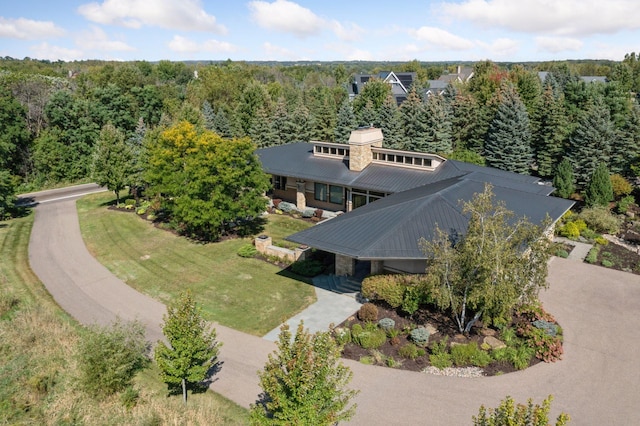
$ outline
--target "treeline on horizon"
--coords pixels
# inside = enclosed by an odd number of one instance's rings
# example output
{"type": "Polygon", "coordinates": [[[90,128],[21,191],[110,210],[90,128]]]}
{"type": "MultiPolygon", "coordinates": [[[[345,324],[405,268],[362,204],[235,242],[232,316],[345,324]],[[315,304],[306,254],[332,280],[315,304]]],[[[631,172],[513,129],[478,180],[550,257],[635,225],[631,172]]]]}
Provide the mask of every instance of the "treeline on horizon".
{"type": "Polygon", "coordinates": [[[386,147],[438,153],[453,158],[551,179],[562,158],[570,160],[578,189],[582,188],[599,163],[605,163],[610,172],[633,178],[640,149],[640,116],[636,96],[640,89],[640,56],[630,52],[621,62],[589,60],[516,64],[484,61],[473,64],[474,76],[469,82],[450,84],[442,96],[423,96],[429,81],[456,70],[459,63],[393,62],[358,62],[262,63],[223,61],[219,62],[114,62],[100,61],[59,62],[6,58],[0,61],[0,192],[32,190],[61,183],[90,179],[94,144],[104,126],[111,123],[129,139],[153,144],[153,135],[182,121],[211,130],[225,138],[250,137],[257,147],[313,140],[345,143],[352,128],[372,124],[383,129],[386,147]],[[353,101],[349,101],[349,87],[355,73],[376,73],[380,71],[416,72],[417,79],[406,101],[399,108],[390,95],[389,85],[373,78],[353,101]],[[586,83],[579,78],[585,75],[607,76],[608,83],[586,83]],[[539,71],[550,72],[544,82],[537,76],[539,71]]]}

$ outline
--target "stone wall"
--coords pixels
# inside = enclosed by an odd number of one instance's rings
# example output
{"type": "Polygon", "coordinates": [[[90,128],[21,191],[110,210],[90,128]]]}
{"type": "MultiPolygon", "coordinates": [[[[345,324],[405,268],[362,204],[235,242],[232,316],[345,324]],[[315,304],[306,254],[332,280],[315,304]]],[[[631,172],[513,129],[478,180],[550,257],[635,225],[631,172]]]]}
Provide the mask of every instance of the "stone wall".
{"type": "Polygon", "coordinates": [[[293,250],[272,245],[272,238],[267,236],[260,236],[255,239],[255,247],[258,252],[266,256],[273,256],[285,261],[293,262],[306,259],[311,251],[311,249],[307,247],[299,247],[293,250]]]}

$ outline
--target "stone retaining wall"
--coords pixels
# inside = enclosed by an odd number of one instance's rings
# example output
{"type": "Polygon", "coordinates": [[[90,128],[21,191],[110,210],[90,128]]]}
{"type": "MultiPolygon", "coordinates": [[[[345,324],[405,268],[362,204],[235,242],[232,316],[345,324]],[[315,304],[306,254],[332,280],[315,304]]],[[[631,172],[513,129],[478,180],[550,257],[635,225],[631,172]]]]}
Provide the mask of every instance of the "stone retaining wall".
{"type": "Polygon", "coordinates": [[[259,236],[254,240],[257,251],[262,254],[268,256],[274,256],[286,261],[293,262],[300,260],[305,260],[311,249],[307,247],[303,248],[299,247],[293,250],[272,245],[272,238],[267,236],[259,236]]]}

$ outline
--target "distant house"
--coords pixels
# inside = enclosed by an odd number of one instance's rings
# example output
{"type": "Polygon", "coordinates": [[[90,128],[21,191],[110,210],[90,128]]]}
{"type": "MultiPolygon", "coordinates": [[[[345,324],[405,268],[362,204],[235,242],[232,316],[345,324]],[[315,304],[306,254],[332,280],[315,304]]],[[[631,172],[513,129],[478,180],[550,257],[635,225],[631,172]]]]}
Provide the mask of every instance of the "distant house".
{"type": "Polygon", "coordinates": [[[570,201],[550,196],[554,189],[540,183],[537,178],[451,160],[432,154],[394,150],[382,148],[383,135],[380,129],[364,128],[352,132],[348,145],[322,142],[297,143],[266,148],[256,151],[265,171],[271,175],[273,187],[272,197],[294,202],[299,210],[316,208],[345,213],[286,238],[292,241],[335,254],[335,274],[352,276],[358,263],[364,263],[370,272],[397,271],[411,273],[425,272],[426,259],[418,244],[420,238],[432,239],[436,227],[463,235],[469,220],[462,212],[462,201],[470,201],[474,194],[483,191],[486,183],[490,183],[497,200],[504,202],[509,209],[535,223],[541,223],[548,215],[554,223],[574,204],[570,201]]]}
{"type": "Polygon", "coordinates": [[[385,71],[377,74],[355,74],[353,83],[349,86],[349,96],[351,100],[361,93],[365,86],[373,77],[391,85],[391,93],[399,106],[407,97],[416,78],[416,72],[402,72],[396,73],[392,71],[385,71]]]}
{"type": "MultiPolygon", "coordinates": [[[[588,83],[596,83],[594,82],[603,83],[608,83],[608,80],[606,76],[580,76],[580,78],[583,82],[588,83]]],[[[544,71],[542,71],[537,73],[539,78],[541,82],[545,81],[549,73],[550,72],[544,71]]]]}
{"type": "Polygon", "coordinates": [[[447,87],[450,83],[466,83],[474,76],[474,72],[472,67],[466,67],[458,65],[455,73],[444,74],[436,80],[428,80],[429,86],[425,93],[426,96],[437,95],[442,95],[447,87]]]}

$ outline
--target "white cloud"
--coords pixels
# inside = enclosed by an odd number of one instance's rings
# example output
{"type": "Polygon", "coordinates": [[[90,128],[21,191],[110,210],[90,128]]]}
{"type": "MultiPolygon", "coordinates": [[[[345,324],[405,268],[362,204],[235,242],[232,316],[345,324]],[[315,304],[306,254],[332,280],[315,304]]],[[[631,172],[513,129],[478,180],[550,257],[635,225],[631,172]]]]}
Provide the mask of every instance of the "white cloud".
{"type": "Polygon", "coordinates": [[[310,10],[288,0],[277,0],[272,3],[264,1],[253,1],[248,4],[252,19],[260,26],[267,29],[281,32],[292,33],[300,37],[306,37],[321,32],[324,25],[324,21],[310,10]]]}
{"type": "Polygon", "coordinates": [[[39,39],[56,37],[64,35],[65,31],[61,28],[56,26],[52,21],[37,21],[23,18],[11,19],[0,17],[0,38],[6,38],[29,39],[39,39]]]}
{"type": "Polygon", "coordinates": [[[553,53],[557,53],[565,51],[578,51],[583,47],[584,43],[580,40],[574,38],[554,37],[547,37],[541,36],[534,39],[539,50],[553,53]]]}
{"type": "Polygon", "coordinates": [[[279,46],[273,44],[269,42],[265,42],[262,46],[265,54],[265,57],[269,58],[286,59],[298,59],[298,55],[294,52],[289,49],[279,46]]]}
{"type": "Polygon", "coordinates": [[[475,43],[444,30],[434,27],[424,26],[418,29],[410,31],[410,34],[416,39],[428,43],[430,47],[445,50],[468,50],[473,48],[475,43]]]}
{"type": "Polygon", "coordinates": [[[85,50],[116,51],[131,51],[135,50],[133,47],[122,41],[110,40],[105,32],[100,28],[96,26],[92,26],[90,31],[83,32],[76,40],[76,44],[80,47],[85,50]]]}
{"type": "Polygon", "coordinates": [[[229,43],[211,39],[200,43],[179,35],[175,35],[171,41],[168,44],[169,49],[176,52],[187,53],[203,52],[220,53],[226,52],[227,53],[237,51],[237,47],[229,43]]]}
{"type": "Polygon", "coordinates": [[[329,29],[339,38],[344,41],[354,41],[359,40],[364,32],[364,30],[356,24],[350,22],[342,23],[336,20],[330,21],[319,16],[309,9],[289,0],[276,0],[273,2],[259,0],[249,2],[248,6],[251,13],[251,18],[261,27],[269,30],[292,34],[298,37],[303,38],[321,34],[325,29],[329,29]]]}
{"type": "Polygon", "coordinates": [[[104,0],[101,4],[95,2],[82,5],[78,8],[78,12],[88,20],[101,24],[118,25],[131,28],[140,28],[144,26],[154,26],[169,29],[189,31],[200,31],[225,34],[226,28],[216,22],[215,16],[209,14],[203,9],[201,0],[104,0]]]}
{"type": "Polygon", "coordinates": [[[360,40],[365,32],[361,27],[354,23],[349,23],[343,24],[339,22],[334,20],[331,24],[331,28],[338,38],[344,41],[356,41],[360,40]]]}
{"type": "Polygon", "coordinates": [[[519,47],[519,42],[515,40],[507,38],[498,38],[490,43],[479,41],[477,43],[488,51],[490,52],[490,56],[509,56],[513,55],[518,51],[519,47]]]}
{"type": "Polygon", "coordinates": [[[33,45],[30,49],[33,53],[33,57],[38,59],[55,61],[59,60],[68,61],[83,59],[83,53],[81,50],[49,45],[49,44],[45,42],[38,45],[33,45]]]}
{"type": "Polygon", "coordinates": [[[445,2],[439,6],[445,15],[455,19],[469,21],[486,28],[497,27],[519,32],[536,33],[543,33],[568,36],[587,35],[598,33],[614,33],[627,29],[640,29],[640,3],[636,0],[609,0],[605,2],[597,0],[467,0],[460,3],[445,2]]]}

